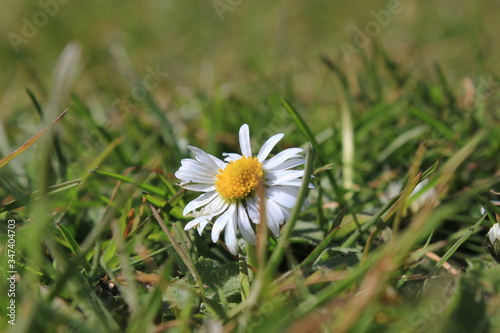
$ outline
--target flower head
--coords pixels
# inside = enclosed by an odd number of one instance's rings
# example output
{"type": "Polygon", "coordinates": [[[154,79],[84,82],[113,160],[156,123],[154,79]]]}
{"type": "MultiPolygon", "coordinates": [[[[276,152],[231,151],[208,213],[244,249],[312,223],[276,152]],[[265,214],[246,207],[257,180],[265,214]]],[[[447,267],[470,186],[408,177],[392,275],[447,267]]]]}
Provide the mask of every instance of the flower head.
{"type": "Polygon", "coordinates": [[[495,260],[498,263],[500,263],[500,227],[498,223],[495,223],[492,228],[491,228],[487,234],[487,247],[491,255],[495,260]]]}
{"type": "Polygon", "coordinates": [[[232,254],[237,255],[237,229],[246,241],[252,244],[256,245],[256,237],[252,224],[260,223],[260,197],[256,195],[258,186],[262,185],[265,190],[266,221],[273,235],[279,236],[280,227],[290,215],[291,210],[295,204],[304,173],[303,170],[292,169],[305,163],[300,148],[289,148],[268,159],[268,155],[277,143],[283,138],[284,134],[276,134],[266,141],[256,156],[252,155],[248,125],[244,124],[240,129],[239,136],[239,141],[242,154],[232,153],[224,153],[224,161],[195,147],[188,147],[195,155],[197,159],[182,159],[180,169],[174,174],[182,181],[179,185],[189,190],[203,192],[200,196],[187,204],[183,212],[184,215],[195,217],[185,227],[185,231],[196,227],[200,235],[209,222],[214,219],[211,236],[214,243],[218,241],[221,232],[225,229],[225,242],[227,247],[232,254]]]}

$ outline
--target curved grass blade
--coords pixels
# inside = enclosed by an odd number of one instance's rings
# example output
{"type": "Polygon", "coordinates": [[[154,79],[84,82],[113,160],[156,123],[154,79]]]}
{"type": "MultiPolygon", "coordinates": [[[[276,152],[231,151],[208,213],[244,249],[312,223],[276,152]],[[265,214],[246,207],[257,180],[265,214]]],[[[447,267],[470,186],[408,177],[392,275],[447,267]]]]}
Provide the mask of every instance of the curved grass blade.
{"type": "Polygon", "coordinates": [[[19,199],[10,202],[0,208],[0,213],[22,207],[26,205],[32,201],[37,199],[43,194],[52,194],[73,188],[74,187],[80,185],[81,181],[82,180],[78,179],[47,187],[44,191],[39,190],[35,191],[28,195],[19,199]]]}

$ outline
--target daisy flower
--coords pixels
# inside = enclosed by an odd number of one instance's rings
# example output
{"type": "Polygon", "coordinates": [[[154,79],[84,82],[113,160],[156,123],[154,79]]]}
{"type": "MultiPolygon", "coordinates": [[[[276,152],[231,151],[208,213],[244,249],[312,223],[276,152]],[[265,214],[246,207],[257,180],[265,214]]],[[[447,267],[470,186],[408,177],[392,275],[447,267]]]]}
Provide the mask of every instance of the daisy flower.
{"type": "MultiPolygon", "coordinates": [[[[252,155],[248,124],[243,124],[239,132],[239,142],[242,154],[232,153],[224,153],[224,161],[193,146],[187,146],[195,155],[196,159],[182,159],[180,168],[174,175],[181,180],[180,186],[188,190],[203,192],[200,196],[187,204],[183,212],[184,216],[190,216],[195,218],[187,224],[184,229],[188,230],[196,227],[200,236],[209,222],[214,219],[211,235],[212,241],[216,244],[223,229],[225,242],[228,249],[233,255],[237,255],[237,229],[248,243],[256,245],[256,236],[252,225],[260,222],[260,199],[256,194],[256,190],[259,184],[263,183],[265,190],[266,223],[275,236],[279,236],[280,227],[287,219],[296,202],[303,175],[305,170],[292,170],[296,167],[304,164],[304,157],[300,154],[303,150],[299,148],[289,148],[268,159],[268,155],[277,143],[283,138],[284,134],[277,134],[268,139],[261,148],[256,157],[252,155]]],[[[309,188],[313,188],[313,184],[309,184],[309,188]]]]}

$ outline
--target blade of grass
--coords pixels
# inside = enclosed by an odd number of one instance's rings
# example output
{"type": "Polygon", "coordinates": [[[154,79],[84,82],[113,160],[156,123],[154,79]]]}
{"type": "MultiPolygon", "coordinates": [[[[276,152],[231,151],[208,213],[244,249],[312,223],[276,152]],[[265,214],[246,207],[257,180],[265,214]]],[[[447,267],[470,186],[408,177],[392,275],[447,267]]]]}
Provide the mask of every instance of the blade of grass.
{"type": "MultiPolygon", "coordinates": [[[[111,201],[115,199],[114,195],[107,206],[102,217],[87,236],[81,245],[81,253],[75,257],[72,261],[73,266],[78,265],[81,260],[86,260],[85,257],[89,251],[95,247],[96,243],[100,238],[108,229],[109,225],[117,212],[117,210],[112,206],[122,207],[125,203],[137,189],[137,184],[143,181],[145,179],[139,179],[133,184],[118,193],[115,205],[111,205],[111,201]]],[[[50,300],[54,299],[62,290],[67,280],[72,277],[75,273],[71,266],[60,272],[59,278],[51,288],[49,293],[46,298],[50,300]]],[[[101,260],[102,263],[105,260],[101,260]]]]}
{"type": "Polygon", "coordinates": [[[22,207],[26,205],[32,201],[37,199],[41,197],[42,195],[47,194],[53,194],[70,189],[81,184],[81,180],[78,179],[47,187],[47,188],[42,191],[40,190],[35,191],[28,195],[19,199],[10,202],[0,208],[0,213],[22,207]]]}
{"type": "MultiPolygon", "coordinates": [[[[282,106],[288,113],[299,129],[306,137],[312,144],[314,148],[318,151],[318,157],[322,165],[328,165],[327,160],[320,147],[314,135],[295,108],[286,100],[282,98],[280,101],[282,106]]],[[[324,170],[328,176],[333,188],[336,195],[336,198],[339,202],[342,207],[346,205],[343,192],[335,179],[333,172],[330,170],[324,170]]]]}
{"type": "Polygon", "coordinates": [[[33,90],[31,90],[27,88],[26,91],[30,98],[35,108],[35,109],[40,117],[43,117],[43,113],[42,108],[40,104],[32,91],[33,90]]]}
{"type": "Polygon", "coordinates": [[[442,134],[448,139],[450,140],[454,140],[455,138],[455,134],[449,127],[438,120],[434,117],[428,114],[422,110],[413,106],[409,106],[409,111],[415,116],[437,130],[442,134]]]}
{"type": "MultiPolygon", "coordinates": [[[[91,171],[91,172],[98,175],[107,177],[111,178],[127,183],[132,184],[136,184],[136,180],[130,177],[125,176],[123,175],[110,172],[102,171],[95,169],[91,171]]],[[[161,190],[154,186],[150,185],[146,183],[140,183],[136,185],[141,189],[148,192],[152,193],[161,197],[165,197],[166,195],[165,191],[161,190]]]]}
{"type": "Polygon", "coordinates": [[[127,330],[130,332],[145,332],[150,331],[150,326],[158,312],[162,303],[162,296],[167,288],[171,278],[170,277],[174,268],[174,262],[170,257],[159,273],[160,278],[159,282],[153,290],[150,290],[143,298],[140,310],[137,314],[137,317],[130,321],[133,325],[127,330]]]}
{"type": "MultiPolygon", "coordinates": [[[[453,202],[444,204],[436,208],[435,203],[429,200],[414,218],[409,228],[403,232],[400,238],[396,241],[387,243],[383,248],[353,270],[345,279],[323,289],[315,295],[303,301],[301,305],[297,307],[297,316],[301,316],[317,308],[317,306],[326,302],[336,295],[352,286],[365,276],[368,270],[375,268],[377,263],[389,260],[398,264],[387,263],[394,268],[397,268],[407,256],[414,244],[421,239],[426,237],[444,220],[458,211],[475,195],[492,185],[492,182],[487,184],[481,184],[463,193],[453,202]]],[[[456,159],[464,159],[467,154],[468,150],[476,144],[481,136],[480,134],[474,137],[463,150],[459,151],[456,155],[449,159],[450,164],[455,164],[456,159]]],[[[443,175],[437,187],[444,188],[443,182],[448,182],[449,178],[443,175]]],[[[453,169],[445,169],[447,173],[455,171],[453,169]]],[[[492,181],[498,181],[498,179],[492,181]]]]}
{"type": "Polygon", "coordinates": [[[342,163],[343,167],[342,178],[342,184],[345,189],[349,191],[353,189],[354,183],[354,158],[355,154],[354,133],[351,111],[347,103],[344,103],[341,108],[342,136],[342,163]]]}
{"type": "MultiPolygon", "coordinates": [[[[78,244],[72,235],[66,227],[58,223],[57,225],[59,228],[62,235],[68,244],[68,246],[72,253],[76,256],[81,252],[78,244]]],[[[83,260],[83,264],[88,271],[89,273],[91,269],[91,267],[87,260],[83,260]]]]}
{"type": "Polygon", "coordinates": [[[56,118],[47,126],[40,131],[34,136],[21,146],[13,152],[0,160],[0,168],[2,167],[19,155],[31,146],[42,137],[45,133],[62,119],[67,112],[69,110],[66,110],[56,118]]]}
{"type": "Polygon", "coordinates": [[[403,133],[394,140],[377,156],[376,161],[380,163],[384,162],[387,158],[403,145],[408,142],[416,141],[419,137],[426,133],[428,129],[427,126],[422,125],[422,126],[415,127],[403,133]]]}
{"type": "Polygon", "coordinates": [[[277,270],[280,262],[283,258],[286,246],[288,246],[291,233],[294,227],[302,207],[304,201],[308,192],[310,178],[311,176],[314,157],[315,149],[311,145],[306,154],[306,159],[305,163],[304,174],[297,198],[297,201],[291,212],[287,222],[272,254],[268,262],[264,273],[267,279],[271,278],[277,270]]]}
{"type": "Polygon", "coordinates": [[[300,212],[307,193],[312,170],[312,166],[314,157],[314,147],[310,145],[306,155],[306,159],[304,173],[301,186],[298,194],[296,203],[292,210],[289,218],[284,227],[273,252],[270,258],[264,267],[260,267],[252,284],[249,297],[244,301],[240,303],[229,312],[229,317],[232,317],[244,310],[258,305],[259,300],[262,298],[262,293],[268,290],[269,283],[277,270],[280,263],[285,253],[285,249],[289,242],[290,235],[300,212]]]}
{"type": "Polygon", "coordinates": [[[329,232],[326,236],[306,258],[300,263],[299,267],[306,269],[310,267],[317,259],[326,247],[330,244],[334,237],[337,230],[338,230],[341,223],[345,215],[346,207],[344,207],[339,213],[334,220],[329,232]]]}
{"type": "Polygon", "coordinates": [[[466,234],[463,235],[442,257],[428,276],[433,277],[442,266],[458,249],[470,236],[476,232],[476,228],[481,225],[484,220],[486,216],[487,215],[483,215],[474,225],[473,227],[469,228],[469,229],[466,234]]]}
{"type": "Polygon", "coordinates": [[[448,106],[451,108],[454,107],[455,101],[455,97],[451,89],[444,73],[440,64],[438,63],[434,63],[434,68],[437,74],[438,78],[439,81],[442,86],[445,95],[448,102],[448,106]]]}
{"type": "Polygon", "coordinates": [[[186,266],[190,272],[192,276],[200,288],[200,291],[203,295],[204,289],[202,281],[195,267],[195,266],[190,257],[183,248],[181,248],[163,220],[154,206],[150,204],[150,208],[152,211],[155,218],[160,226],[167,236],[173,247],[175,251],[179,256],[186,266]]]}

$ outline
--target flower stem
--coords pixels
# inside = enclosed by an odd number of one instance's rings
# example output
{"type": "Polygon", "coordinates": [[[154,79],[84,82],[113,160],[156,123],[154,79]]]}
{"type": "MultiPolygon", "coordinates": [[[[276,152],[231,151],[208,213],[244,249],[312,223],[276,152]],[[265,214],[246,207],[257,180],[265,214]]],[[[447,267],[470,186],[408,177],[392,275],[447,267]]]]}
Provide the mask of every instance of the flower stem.
{"type": "Polygon", "coordinates": [[[253,278],[253,271],[247,266],[251,266],[252,268],[256,268],[258,263],[257,259],[255,246],[247,242],[246,250],[247,256],[245,257],[240,255],[239,262],[239,267],[241,286],[241,294],[243,300],[247,299],[250,293],[250,284],[253,278]]]}
{"type": "Polygon", "coordinates": [[[258,265],[258,262],[256,252],[256,247],[253,245],[249,243],[248,242],[246,247],[247,253],[247,264],[253,268],[257,269],[258,265]]]}

